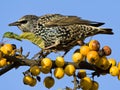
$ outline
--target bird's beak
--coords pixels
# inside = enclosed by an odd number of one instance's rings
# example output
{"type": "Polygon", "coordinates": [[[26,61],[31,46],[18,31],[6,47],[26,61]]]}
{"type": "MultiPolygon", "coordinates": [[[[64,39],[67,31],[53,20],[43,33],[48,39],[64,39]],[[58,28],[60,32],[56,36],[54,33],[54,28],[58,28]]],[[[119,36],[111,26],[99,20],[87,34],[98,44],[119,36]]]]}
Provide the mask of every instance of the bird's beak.
{"type": "Polygon", "coordinates": [[[10,23],[9,26],[16,26],[20,25],[20,22],[16,21],[17,22],[10,23]]]}

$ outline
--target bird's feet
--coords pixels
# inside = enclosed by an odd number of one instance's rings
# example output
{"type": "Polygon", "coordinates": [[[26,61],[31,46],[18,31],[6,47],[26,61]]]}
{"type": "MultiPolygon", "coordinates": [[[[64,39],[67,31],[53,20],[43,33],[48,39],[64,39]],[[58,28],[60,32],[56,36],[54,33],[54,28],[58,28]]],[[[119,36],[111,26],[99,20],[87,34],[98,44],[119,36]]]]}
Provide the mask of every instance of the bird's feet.
{"type": "Polygon", "coordinates": [[[76,42],[81,46],[83,46],[85,44],[84,41],[80,40],[76,42]]]}

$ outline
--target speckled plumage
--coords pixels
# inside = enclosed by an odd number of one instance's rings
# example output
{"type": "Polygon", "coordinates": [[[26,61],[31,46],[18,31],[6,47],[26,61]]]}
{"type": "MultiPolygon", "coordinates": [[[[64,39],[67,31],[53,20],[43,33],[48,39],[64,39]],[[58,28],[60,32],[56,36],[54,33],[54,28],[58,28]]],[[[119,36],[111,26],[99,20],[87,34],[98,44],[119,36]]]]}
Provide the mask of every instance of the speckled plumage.
{"type": "Polygon", "coordinates": [[[42,38],[45,42],[45,49],[51,50],[53,49],[59,51],[63,51],[67,52],[68,51],[75,46],[78,45],[77,41],[84,41],[84,39],[90,36],[92,36],[98,34],[113,34],[112,29],[106,28],[98,28],[105,23],[91,21],[87,20],[84,20],[76,16],[66,16],[59,14],[47,14],[39,17],[34,15],[28,15],[24,16],[21,18],[16,22],[9,24],[11,26],[17,26],[24,32],[32,32],[38,36],[42,37],[42,38]]]}

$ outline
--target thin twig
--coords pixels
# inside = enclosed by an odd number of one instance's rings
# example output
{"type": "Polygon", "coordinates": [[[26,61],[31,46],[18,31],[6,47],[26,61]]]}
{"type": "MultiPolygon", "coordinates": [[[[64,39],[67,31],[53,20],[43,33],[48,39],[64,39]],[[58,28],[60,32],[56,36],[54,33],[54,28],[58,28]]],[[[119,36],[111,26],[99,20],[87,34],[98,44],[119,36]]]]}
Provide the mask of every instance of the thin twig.
{"type": "Polygon", "coordinates": [[[77,90],[77,80],[75,72],[73,76],[74,80],[74,89],[72,90],[77,90]]]}

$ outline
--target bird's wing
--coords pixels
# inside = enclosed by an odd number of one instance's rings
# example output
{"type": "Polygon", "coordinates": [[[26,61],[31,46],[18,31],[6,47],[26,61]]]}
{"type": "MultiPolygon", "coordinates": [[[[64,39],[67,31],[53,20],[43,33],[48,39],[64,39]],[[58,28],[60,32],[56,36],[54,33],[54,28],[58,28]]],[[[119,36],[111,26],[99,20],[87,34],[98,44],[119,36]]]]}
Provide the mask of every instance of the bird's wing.
{"type": "Polygon", "coordinates": [[[59,14],[50,14],[42,16],[38,22],[43,22],[44,20],[44,25],[47,27],[60,26],[66,26],[74,24],[80,24],[89,25],[93,26],[98,27],[104,24],[105,23],[92,21],[81,19],[80,17],[74,16],[66,16],[59,14]]]}

